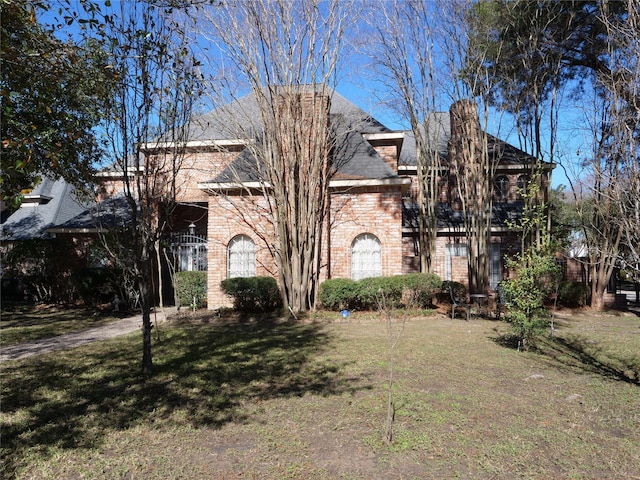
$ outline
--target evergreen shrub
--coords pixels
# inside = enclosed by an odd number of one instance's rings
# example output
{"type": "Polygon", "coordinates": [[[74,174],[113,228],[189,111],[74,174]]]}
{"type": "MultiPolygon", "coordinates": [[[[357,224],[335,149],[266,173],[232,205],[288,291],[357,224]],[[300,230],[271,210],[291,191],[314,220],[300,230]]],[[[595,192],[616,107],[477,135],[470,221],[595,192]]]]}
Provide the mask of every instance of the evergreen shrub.
{"type": "Polygon", "coordinates": [[[319,294],[320,307],[330,310],[377,310],[379,301],[384,297],[386,305],[391,308],[410,307],[427,307],[431,305],[433,297],[439,290],[442,283],[441,279],[435,274],[425,274],[418,273],[412,274],[383,277],[375,277],[367,278],[356,281],[349,279],[339,278],[327,280],[320,285],[319,294]]]}
{"type": "Polygon", "coordinates": [[[189,306],[193,308],[202,308],[206,306],[207,292],[207,271],[183,271],[174,273],[174,285],[176,296],[178,303],[178,307],[185,306],[189,306]]]}
{"type": "Polygon", "coordinates": [[[572,308],[585,306],[587,302],[588,288],[584,283],[573,281],[563,281],[559,284],[558,293],[558,300],[561,305],[572,308]]]}
{"type": "Polygon", "coordinates": [[[433,304],[433,298],[440,290],[443,283],[441,279],[438,275],[431,273],[414,273],[412,274],[403,275],[405,286],[404,301],[408,306],[426,308],[433,304]]]}
{"type": "Polygon", "coordinates": [[[331,310],[355,309],[358,305],[358,297],[357,299],[358,286],[357,282],[353,280],[344,278],[337,278],[324,281],[320,286],[318,296],[320,302],[323,308],[331,310]]]}
{"type": "Polygon", "coordinates": [[[276,310],[282,307],[282,301],[280,292],[276,280],[271,277],[257,277],[239,277],[226,279],[221,282],[221,286],[224,293],[233,297],[234,309],[246,312],[268,312],[276,310]]]}

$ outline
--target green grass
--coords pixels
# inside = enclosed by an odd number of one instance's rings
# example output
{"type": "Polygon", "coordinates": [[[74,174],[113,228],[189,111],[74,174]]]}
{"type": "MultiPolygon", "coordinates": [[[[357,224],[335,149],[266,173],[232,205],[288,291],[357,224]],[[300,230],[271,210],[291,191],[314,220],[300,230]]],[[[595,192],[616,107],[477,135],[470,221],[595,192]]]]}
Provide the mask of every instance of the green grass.
{"type": "Polygon", "coordinates": [[[31,306],[17,306],[3,310],[0,319],[0,345],[5,346],[38,340],[51,337],[80,331],[112,322],[123,317],[111,312],[101,312],[95,309],[83,308],[72,308],[60,306],[44,306],[38,309],[31,306]]]}
{"type": "Polygon", "coordinates": [[[4,478],[198,478],[349,479],[374,478],[518,478],[617,479],[640,478],[640,321],[636,316],[580,315],[560,318],[555,340],[543,339],[536,351],[523,353],[504,346],[509,331],[507,324],[477,319],[467,322],[438,315],[410,319],[398,345],[394,390],[396,438],[392,445],[384,444],[388,342],[384,320],[371,314],[353,314],[348,321],[325,314],[321,321],[299,324],[282,322],[186,317],[160,329],[160,341],[154,341],[154,376],[146,379],[140,373],[141,341],[139,333],[70,350],[2,364],[2,439],[4,478]]]}

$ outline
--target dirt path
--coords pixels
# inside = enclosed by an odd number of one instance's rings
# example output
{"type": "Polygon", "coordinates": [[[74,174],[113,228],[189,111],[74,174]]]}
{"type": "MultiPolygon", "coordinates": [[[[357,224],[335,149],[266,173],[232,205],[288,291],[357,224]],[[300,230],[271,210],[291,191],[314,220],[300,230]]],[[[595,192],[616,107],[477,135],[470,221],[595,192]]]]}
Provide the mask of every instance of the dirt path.
{"type": "MultiPolygon", "coordinates": [[[[50,352],[74,347],[93,342],[103,340],[130,333],[141,329],[142,319],[140,314],[113,322],[106,325],[89,329],[82,331],[34,341],[3,347],[0,350],[0,362],[19,359],[50,352]]],[[[176,309],[165,309],[164,316],[169,317],[171,313],[176,309]]],[[[162,322],[164,318],[160,312],[157,319],[162,322]]]]}

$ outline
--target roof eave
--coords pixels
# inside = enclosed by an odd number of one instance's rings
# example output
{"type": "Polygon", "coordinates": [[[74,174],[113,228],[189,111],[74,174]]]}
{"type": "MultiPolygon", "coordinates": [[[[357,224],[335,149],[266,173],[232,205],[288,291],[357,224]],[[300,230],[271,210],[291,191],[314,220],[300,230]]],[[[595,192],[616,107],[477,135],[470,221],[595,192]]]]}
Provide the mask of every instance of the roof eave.
{"type": "Polygon", "coordinates": [[[58,234],[91,234],[104,233],[108,231],[108,229],[102,227],[100,228],[92,227],[94,228],[60,228],[55,227],[46,229],[47,233],[58,234]]]}
{"type": "Polygon", "coordinates": [[[244,146],[254,143],[252,139],[232,138],[230,139],[196,140],[178,143],[174,142],[148,142],[140,145],[140,150],[145,153],[152,153],[177,147],[181,149],[217,148],[225,148],[235,146],[244,146]]]}
{"type": "MultiPolygon", "coordinates": [[[[378,186],[398,186],[404,189],[410,188],[412,181],[410,177],[396,177],[377,179],[355,179],[333,180],[329,182],[329,188],[377,187],[378,186]]],[[[247,189],[252,190],[270,188],[270,184],[266,182],[251,181],[249,182],[230,182],[226,183],[220,182],[207,182],[198,184],[198,189],[208,192],[215,192],[247,189]]]]}

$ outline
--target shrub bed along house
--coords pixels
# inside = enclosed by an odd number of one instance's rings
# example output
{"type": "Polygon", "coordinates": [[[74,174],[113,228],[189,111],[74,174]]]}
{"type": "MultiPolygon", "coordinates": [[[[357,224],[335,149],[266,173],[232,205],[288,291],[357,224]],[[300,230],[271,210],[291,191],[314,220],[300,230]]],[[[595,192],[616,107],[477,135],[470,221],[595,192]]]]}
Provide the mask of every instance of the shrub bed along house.
{"type": "Polygon", "coordinates": [[[267,312],[274,311],[282,307],[282,298],[276,280],[271,277],[265,277],[258,276],[254,277],[238,277],[225,279],[221,282],[221,286],[224,292],[233,298],[234,309],[246,312],[267,312]]]}
{"type": "Polygon", "coordinates": [[[411,274],[385,277],[373,277],[356,281],[342,278],[330,279],[322,283],[319,290],[319,298],[322,308],[329,310],[374,310],[378,308],[379,301],[384,298],[386,305],[395,308],[403,307],[412,308],[423,308],[431,305],[433,297],[441,288],[442,281],[436,274],[415,273],[411,274]]]}

